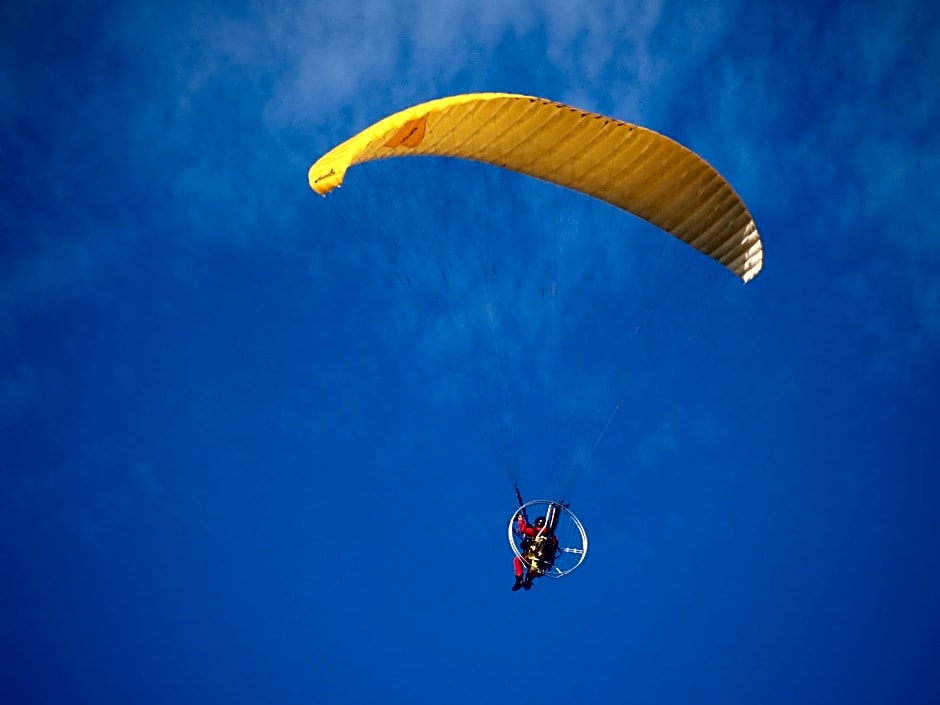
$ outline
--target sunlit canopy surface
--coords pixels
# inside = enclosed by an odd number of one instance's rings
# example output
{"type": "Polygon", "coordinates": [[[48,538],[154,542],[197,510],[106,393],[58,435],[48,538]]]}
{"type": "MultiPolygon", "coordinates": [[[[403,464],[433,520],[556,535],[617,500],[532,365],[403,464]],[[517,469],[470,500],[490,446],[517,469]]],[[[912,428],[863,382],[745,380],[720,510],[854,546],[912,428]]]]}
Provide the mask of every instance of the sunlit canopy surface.
{"type": "Polygon", "coordinates": [[[700,156],[670,139],[645,128],[541,98],[501,93],[484,93],[453,96],[423,103],[386,117],[323,155],[309,170],[309,186],[322,195],[341,184],[350,165],[400,156],[449,156],[487,163],[548,181],[602,199],[657,226],[715,260],[747,283],[761,271],[763,256],[761,240],[750,212],[725,179],[700,156]]]}

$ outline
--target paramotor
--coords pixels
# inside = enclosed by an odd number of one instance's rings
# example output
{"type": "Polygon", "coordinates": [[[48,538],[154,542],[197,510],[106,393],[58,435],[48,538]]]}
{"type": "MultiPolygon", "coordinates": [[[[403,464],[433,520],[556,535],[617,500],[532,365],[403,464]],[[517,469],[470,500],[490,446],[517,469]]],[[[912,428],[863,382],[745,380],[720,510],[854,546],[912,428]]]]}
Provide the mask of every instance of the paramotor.
{"type": "Polygon", "coordinates": [[[537,573],[542,576],[556,579],[568,575],[582,564],[587,554],[588,546],[588,538],[584,528],[580,521],[568,507],[560,503],[547,500],[533,500],[522,505],[511,517],[508,528],[508,538],[513,551],[522,561],[526,569],[537,573]],[[521,515],[545,517],[545,526],[533,540],[525,536],[518,530],[516,518],[521,515]],[[549,541],[553,536],[557,541],[549,541]]]}

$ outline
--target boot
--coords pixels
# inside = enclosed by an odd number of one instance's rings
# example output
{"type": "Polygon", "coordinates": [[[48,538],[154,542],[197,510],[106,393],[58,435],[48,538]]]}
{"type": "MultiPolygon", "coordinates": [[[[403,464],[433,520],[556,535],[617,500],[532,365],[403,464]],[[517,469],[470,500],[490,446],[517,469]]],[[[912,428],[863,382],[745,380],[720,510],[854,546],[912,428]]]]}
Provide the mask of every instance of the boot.
{"type": "Polygon", "coordinates": [[[516,576],[514,585],[512,587],[512,591],[518,591],[522,586],[523,588],[524,582],[522,576],[516,576]]]}

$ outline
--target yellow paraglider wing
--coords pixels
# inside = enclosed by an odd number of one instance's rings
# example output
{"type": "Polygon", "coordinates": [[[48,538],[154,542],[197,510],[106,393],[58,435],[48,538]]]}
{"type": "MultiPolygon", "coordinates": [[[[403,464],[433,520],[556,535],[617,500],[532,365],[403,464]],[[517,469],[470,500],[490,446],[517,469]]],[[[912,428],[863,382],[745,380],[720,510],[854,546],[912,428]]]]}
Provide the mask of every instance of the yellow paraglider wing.
{"type": "Polygon", "coordinates": [[[350,165],[399,156],[449,156],[488,163],[576,190],[610,203],[657,226],[719,262],[747,283],[761,271],[763,257],[761,241],[753,219],[744,204],[725,179],[697,154],[670,139],[648,129],[544,99],[511,94],[485,93],[454,96],[427,102],[386,117],[325,154],[309,170],[309,186],[322,195],[341,184],[350,165]]]}

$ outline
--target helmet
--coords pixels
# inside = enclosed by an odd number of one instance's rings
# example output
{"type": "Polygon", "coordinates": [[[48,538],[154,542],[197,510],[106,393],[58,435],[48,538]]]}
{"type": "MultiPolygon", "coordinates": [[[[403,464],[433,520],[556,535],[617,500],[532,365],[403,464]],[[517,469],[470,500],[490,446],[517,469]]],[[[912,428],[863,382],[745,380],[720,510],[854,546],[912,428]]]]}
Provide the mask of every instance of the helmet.
{"type": "Polygon", "coordinates": [[[546,518],[544,516],[540,516],[535,519],[534,525],[536,528],[540,528],[544,527],[546,522],[546,518]]]}

